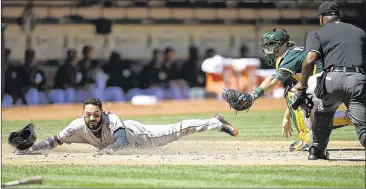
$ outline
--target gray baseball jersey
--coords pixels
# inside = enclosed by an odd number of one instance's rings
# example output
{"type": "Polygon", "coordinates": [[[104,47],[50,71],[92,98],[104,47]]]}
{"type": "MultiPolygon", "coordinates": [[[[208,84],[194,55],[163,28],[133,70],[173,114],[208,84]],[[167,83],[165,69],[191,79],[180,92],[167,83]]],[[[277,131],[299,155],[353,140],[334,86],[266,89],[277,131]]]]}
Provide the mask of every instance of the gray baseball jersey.
{"type": "Polygon", "coordinates": [[[63,143],[82,143],[89,144],[101,149],[109,145],[114,143],[115,139],[114,140],[113,133],[119,128],[125,128],[121,120],[116,114],[111,113],[109,114],[102,114],[102,133],[101,138],[96,137],[92,132],[86,125],[84,120],[85,119],[81,117],[74,120],[65,128],[56,135],[63,143]]]}

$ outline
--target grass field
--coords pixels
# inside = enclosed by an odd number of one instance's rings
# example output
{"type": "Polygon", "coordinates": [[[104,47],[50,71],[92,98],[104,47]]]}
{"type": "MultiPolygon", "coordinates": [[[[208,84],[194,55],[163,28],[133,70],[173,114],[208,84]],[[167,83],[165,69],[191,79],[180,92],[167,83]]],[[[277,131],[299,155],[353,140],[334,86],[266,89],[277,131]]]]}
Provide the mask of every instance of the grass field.
{"type": "MultiPolygon", "coordinates": [[[[365,188],[365,165],[328,166],[310,165],[197,165],[141,165],[137,166],[119,165],[14,165],[2,164],[2,182],[14,180],[28,176],[39,175],[44,176],[44,183],[40,185],[29,185],[25,187],[44,187],[48,188],[61,187],[156,187],[209,187],[213,188],[222,187],[300,187],[304,188],[325,187],[348,187],[365,188]]],[[[295,141],[297,137],[293,136],[287,139],[281,139],[281,130],[282,112],[270,112],[262,113],[250,112],[246,114],[240,112],[236,117],[234,112],[224,114],[227,120],[235,124],[240,129],[240,136],[236,138],[226,136],[221,133],[215,132],[202,133],[189,136],[182,139],[186,141],[193,140],[209,141],[230,140],[255,141],[278,141],[282,140],[295,141]]],[[[125,120],[130,119],[139,121],[145,124],[164,124],[177,122],[183,119],[204,118],[210,118],[212,114],[204,114],[196,115],[188,114],[177,116],[142,117],[121,117],[125,120]]],[[[40,121],[34,120],[39,139],[54,135],[67,125],[72,120],[60,120],[40,121]]],[[[353,126],[334,130],[330,140],[345,141],[358,141],[353,126]]],[[[21,121],[2,121],[2,144],[6,143],[8,134],[25,126],[29,122],[21,121]]]]}
{"type": "Polygon", "coordinates": [[[365,169],[361,166],[260,166],[198,166],[187,165],[181,166],[169,165],[149,166],[151,165],[137,166],[68,166],[54,165],[24,166],[12,166],[6,165],[2,167],[4,174],[2,180],[7,181],[21,177],[25,177],[31,175],[44,175],[45,184],[39,185],[33,185],[30,187],[43,187],[47,188],[62,187],[143,187],[151,188],[154,187],[167,187],[173,188],[184,187],[189,188],[198,187],[222,188],[235,187],[300,187],[305,188],[328,187],[339,187],[343,188],[354,187],[360,188],[364,187],[365,169]]]}

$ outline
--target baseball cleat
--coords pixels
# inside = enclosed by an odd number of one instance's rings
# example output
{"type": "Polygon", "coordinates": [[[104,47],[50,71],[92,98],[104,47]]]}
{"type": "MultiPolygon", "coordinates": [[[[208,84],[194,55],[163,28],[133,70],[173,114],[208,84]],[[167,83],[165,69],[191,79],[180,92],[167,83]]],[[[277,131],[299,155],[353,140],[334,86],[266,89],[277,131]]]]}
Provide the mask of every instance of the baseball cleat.
{"type": "Polygon", "coordinates": [[[329,158],[329,153],[325,150],[322,152],[317,149],[318,148],[312,147],[309,150],[309,154],[308,159],[311,160],[316,160],[321,159],[328,160],[329,158]]]}
{"type": "Polygon", "coordinates": [[[307,143],[302,140],[299,140],[295,142],[289,146],[289,148],[290,152],[295,151],[308,151],[309,149],[309,145],[307,143]]]}
{"type": "Polygon", "coordinates": [[[219,114],[215,114],[214,117],[220,121],[220,122],[224,124],[223,125],[220,131],[223,132],[228,133],[230,135],[235,137],[238,136],[238,129],[232,124],[231,124],[224,119],[224,116],[223,116],[219,114]]]}

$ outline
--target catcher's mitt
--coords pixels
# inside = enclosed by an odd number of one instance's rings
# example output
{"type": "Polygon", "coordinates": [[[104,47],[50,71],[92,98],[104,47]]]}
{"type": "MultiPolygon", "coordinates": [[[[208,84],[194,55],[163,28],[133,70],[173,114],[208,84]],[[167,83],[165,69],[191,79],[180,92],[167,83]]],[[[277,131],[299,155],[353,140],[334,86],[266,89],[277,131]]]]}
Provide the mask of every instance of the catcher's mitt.
{"type": "Polygon", "coordinates": [[[252,105],[254,102],[254,96],[250,93],[244,92],[240,92],[233,89],[230,89],[224,88],[222,94],[223,99],[229,103],[230,107],[237,111],[249,110],[252,105]]]}
{"type": "Polygon", "coordinates": [[[304,89],[300,91],[297,91],[294,93],[293,100],[292,104],[290,104],[290,107],[295,110],[297,110],[300,106],[303,111],[304,111],[307,118],[309,118],[311,113],[312,108],[313,110],[314,103],[312,100],[313,96],[311,94],[307,94],[306,91],[306,89],[304,89]]]}

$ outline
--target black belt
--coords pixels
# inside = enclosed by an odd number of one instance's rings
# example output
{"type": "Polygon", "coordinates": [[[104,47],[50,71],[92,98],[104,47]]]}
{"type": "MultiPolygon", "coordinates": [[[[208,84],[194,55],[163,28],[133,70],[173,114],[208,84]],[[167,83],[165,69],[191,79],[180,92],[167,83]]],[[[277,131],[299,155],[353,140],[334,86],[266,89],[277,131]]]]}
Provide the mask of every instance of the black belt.
{"type": "Polygon", "coordinates": [[[353,73],[351,72],[358,73],[363,73],[363,74],[365,73],[363,69],[358,67],[340,67],[335,66],[331,67],[329,70],[328,68],[328,72],[346,72],[353,73]]]}

